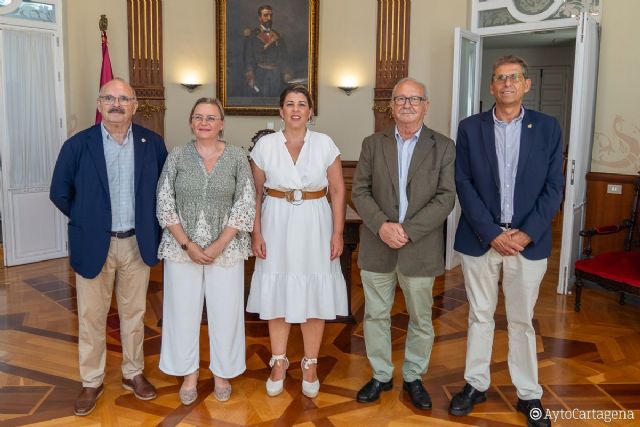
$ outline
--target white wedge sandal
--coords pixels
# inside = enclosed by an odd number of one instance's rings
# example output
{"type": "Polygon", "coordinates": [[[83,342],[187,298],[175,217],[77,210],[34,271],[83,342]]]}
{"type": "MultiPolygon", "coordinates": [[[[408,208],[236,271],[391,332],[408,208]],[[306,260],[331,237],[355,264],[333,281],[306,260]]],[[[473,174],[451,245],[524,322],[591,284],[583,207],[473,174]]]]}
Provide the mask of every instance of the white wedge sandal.
{"type": "Polygon", "coordinates": [[[266,382],[266,390],[268,395],[272,397],[276,396],[282,393],[284,389],[284,380],[286,377],[286,370],[289,366],[289,362],[285,354],[281,355],[272,355],[272,356],[269,362],[269,365],[272,369],[274,365],[282,363],[284,364],[285,373],[282,379],[274,381],[269,377],[266,382]]]}
{"type": "MultiPolygon", "coordinates": [[[[319,394],[320,384],[318,379],[312,382],[308,382],[303,379],[302,382],[302,391],[304,395],[310,398],[315,398],[319,394]]],[[[317,358],[310,358],[304,357],[301,361],[301,367],[303,370],[308,370],[312,364],[318,364],[317,358]]]]}

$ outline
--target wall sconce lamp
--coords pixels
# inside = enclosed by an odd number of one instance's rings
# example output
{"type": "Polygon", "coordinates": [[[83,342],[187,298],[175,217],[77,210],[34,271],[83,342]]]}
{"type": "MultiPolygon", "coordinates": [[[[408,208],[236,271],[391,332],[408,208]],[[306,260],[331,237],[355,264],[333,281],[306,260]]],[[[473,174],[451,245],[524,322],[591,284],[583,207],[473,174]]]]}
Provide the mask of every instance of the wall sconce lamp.
{"type": "Polygon", "coordinates": [[[352,92],[358,89],[358,86],[338,86],[338,88],[344,92],[347,96],[350,96],[352,92]]]}
{"type": "Polygon", "coordinates": [[[187,91],[191,93],[192,92],[197,88],[201,86],[201,84],[193,83],[180,83],[180,85],[187,89],[187,91]]]}

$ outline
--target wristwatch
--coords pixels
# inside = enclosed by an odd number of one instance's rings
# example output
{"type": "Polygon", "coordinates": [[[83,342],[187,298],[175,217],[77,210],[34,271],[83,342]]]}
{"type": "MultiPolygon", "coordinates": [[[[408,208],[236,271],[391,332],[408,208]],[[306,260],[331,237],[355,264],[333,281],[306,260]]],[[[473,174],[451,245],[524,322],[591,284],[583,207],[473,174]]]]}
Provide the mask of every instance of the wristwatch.
{"type": "Polygon", "coordinates": [[[185,243],[180,245],[180,247],[183,249],[181,250],[187,251],[188,249],[188,244],[191,243],[191,240],[187,240],[185,243]]]}

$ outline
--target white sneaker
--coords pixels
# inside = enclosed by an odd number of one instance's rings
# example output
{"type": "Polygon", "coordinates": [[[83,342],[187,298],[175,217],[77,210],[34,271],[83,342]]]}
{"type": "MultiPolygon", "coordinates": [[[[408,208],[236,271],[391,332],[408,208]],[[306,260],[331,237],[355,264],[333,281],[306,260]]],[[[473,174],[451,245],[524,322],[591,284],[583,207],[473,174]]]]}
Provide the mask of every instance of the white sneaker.
{"type": "MultiPolygon", "coordinates": [[[[310,398],[315,398],[319,394],[320,384],[318,379],[312,382],[308,382],[303,379],[302,382],[302,391],[304,395],[310,398]]],[[[301,368],[304,370],[309,370],[310,365],[318,363],[316,358],[310,358],[304,357],[301,361],[301,368]]]]}
{"type": "Polygon", "coordinates": [[[280,355],[272,355],[272,356],[269,362],[269,366],[272,367],[276,364],[283,363],[285,371],[283,378],[279,380],[274,381],[269,377],[266,382],[266,390],[268,395],[272,397],[276,396],[282,393],[284,389],[284,380],[286,377],[286,370],[289,366],[289,362],[285,354],[280,355]]]}

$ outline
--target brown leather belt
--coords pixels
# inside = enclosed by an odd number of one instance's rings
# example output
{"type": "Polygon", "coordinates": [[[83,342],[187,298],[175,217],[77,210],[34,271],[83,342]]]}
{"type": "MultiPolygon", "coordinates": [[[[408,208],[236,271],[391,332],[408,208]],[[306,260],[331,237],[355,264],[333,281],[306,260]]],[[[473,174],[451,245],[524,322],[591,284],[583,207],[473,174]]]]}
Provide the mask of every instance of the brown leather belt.
{"type": "Polygon", "coordinates": [[[300,203],[305,200],[319,199],[326,196],[327,192],[327,187],[317,191],[309,191],[295,190],[283,191],[267,188],[265,188],[265,191],[268,196],[277,198],[281,198],[285,199],[291,203],[300,203]]]}

